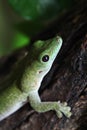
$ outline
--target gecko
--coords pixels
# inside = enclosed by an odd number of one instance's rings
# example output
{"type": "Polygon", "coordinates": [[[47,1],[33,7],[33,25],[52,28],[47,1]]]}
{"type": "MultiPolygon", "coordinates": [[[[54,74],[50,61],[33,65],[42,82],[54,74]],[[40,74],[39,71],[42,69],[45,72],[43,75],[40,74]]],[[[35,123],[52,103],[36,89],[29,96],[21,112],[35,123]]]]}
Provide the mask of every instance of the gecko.
{"type": "Polygon", "coordinates": [[[35,111],[40,112],[46,112],[52,110],[54,110],[59,118],[63,117],[63,113],[66,117],[70,117],[71,115],[71,110],[70,106],[68,106],[66,102],[62,103],[59,101],[41,101],[38,91],[41,85],[41,83],[45,75],[49,72],[56,57],[62,45],[62,39],[60,36],[56,36],[56,37],[43,41],[45,40],[39,40],[35,42],[32,45],[29,49],[29,51],[27,55],[21,60],[13,74],[14,76],[13,75],[14,80],[8,85],[4,88],[5,89],[0,90],[0,121],[1,121],[12,114],[24,105],[26,102],[28,100],[31,106],[35,111]]]}

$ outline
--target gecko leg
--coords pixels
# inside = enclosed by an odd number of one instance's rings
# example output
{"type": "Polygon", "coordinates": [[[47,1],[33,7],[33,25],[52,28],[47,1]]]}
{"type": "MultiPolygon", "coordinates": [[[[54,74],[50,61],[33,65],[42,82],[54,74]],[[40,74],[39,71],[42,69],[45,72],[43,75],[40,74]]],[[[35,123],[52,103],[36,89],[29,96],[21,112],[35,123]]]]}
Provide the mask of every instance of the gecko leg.
{"type": "Polygon", "coordinates": [[[36,111],[41,112],[46,112],[52,110],[56,111],[58,117],[61,118],[63,114],[68,117],[72,116],[71,115],[71,111],[70,113],[71,108],[68,106],[67,107],[67,103],[53,102],[41,102],[41,100],[37,91],[34,91],[30,93],[29,96],[29,100],[31,105],[36,111]]]}

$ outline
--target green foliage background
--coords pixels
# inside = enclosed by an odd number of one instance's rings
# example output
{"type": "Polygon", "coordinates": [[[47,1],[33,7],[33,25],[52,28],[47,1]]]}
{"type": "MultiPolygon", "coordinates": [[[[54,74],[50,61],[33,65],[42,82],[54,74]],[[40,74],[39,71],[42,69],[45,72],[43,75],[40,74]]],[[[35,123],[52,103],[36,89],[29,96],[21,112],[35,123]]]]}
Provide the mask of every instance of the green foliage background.
{"type": "Polygon", "coordinates": [[[62,12],[67,11],[74,5],[74,0],[1,0],[0,3],[0,57],[11,53],[15,50],[24,46],[30,43],[31,37],[32,36],[43,30],[45,28],[46,30],[47,24],[46,24],[47,22],[50,27],[50,23],[54,20],[58,18],[62,12]]]}

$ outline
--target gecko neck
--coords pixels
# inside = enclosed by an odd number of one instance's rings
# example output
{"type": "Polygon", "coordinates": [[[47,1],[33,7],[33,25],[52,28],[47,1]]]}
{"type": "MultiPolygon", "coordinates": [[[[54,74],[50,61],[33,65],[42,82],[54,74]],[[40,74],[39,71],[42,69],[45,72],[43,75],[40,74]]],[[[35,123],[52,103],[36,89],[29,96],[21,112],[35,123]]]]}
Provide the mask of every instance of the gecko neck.
{"type": "Polygon", "coordinates": [[[44,76],[46,75],[46,71],[43,71],[39,69],[38,65],[35,64],[35,67],[34,64],[31,68],[30,66],[27,68],[26,68],[25,72],[22,77],[21,80],[21,87],[22,91],[27,92],[27,93],[32,91],[35,90],[33,91],[37,90],[38,92],[38,88],[39,89],[44,76]]]}

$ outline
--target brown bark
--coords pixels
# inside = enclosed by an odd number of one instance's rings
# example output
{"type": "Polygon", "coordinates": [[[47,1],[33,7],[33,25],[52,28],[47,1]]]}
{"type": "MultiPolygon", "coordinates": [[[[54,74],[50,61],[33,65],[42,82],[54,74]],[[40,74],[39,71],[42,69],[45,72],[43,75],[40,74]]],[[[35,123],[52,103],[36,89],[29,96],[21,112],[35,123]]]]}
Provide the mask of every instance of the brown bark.
{"type": "Polygon", "coordinates": [[[43,101],[55,101],[60,100],[61,102],[66,101],[68,102],[72,109],[72,114],[71,118],[67,119],[64,115],[62,119],[58,119],[55,112],[52,111],[44,113],[38,113],[36,112],[27,104],[22,108],[6,119],[1,122],[0,123],[0,130],[83,130],[87,129],[87,4],[86,0],[80,0],[78,5],[73,8],[73,10],[68,13],[63,17],[59,20],[57,21],[55,25],[51,26],[51,28],[46,30],[46,31],[35,37],[34,36],[34,40],[38,39],[46,39],[55,35],[56,33],[62,37],[64,41],[63,46],[61,50],[59,55],[57,57],[50,72],[49,73],[44,79],[42,83],[40,91],[40,95],[43,101]]]}

